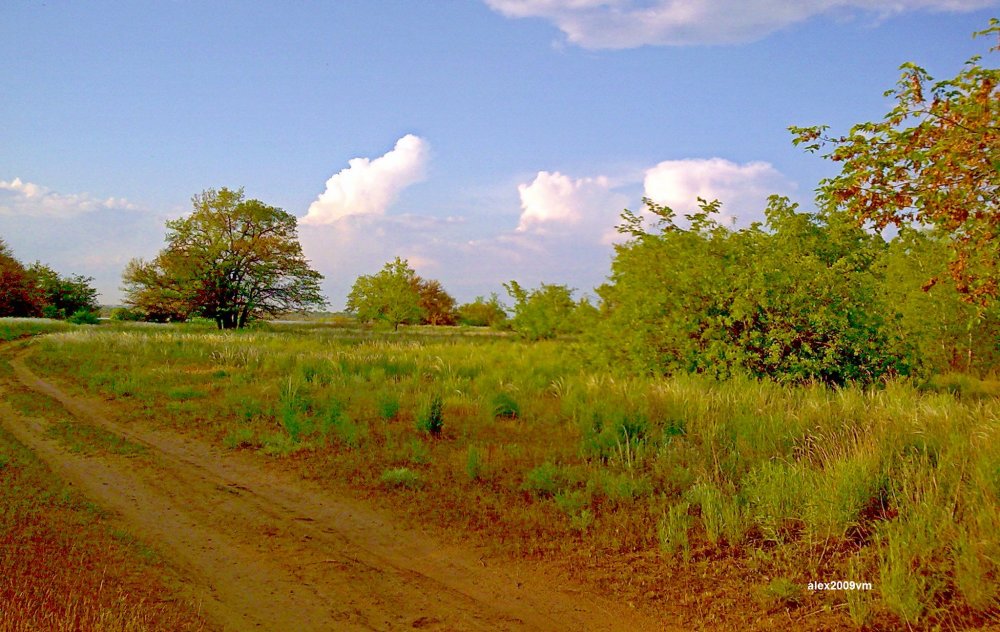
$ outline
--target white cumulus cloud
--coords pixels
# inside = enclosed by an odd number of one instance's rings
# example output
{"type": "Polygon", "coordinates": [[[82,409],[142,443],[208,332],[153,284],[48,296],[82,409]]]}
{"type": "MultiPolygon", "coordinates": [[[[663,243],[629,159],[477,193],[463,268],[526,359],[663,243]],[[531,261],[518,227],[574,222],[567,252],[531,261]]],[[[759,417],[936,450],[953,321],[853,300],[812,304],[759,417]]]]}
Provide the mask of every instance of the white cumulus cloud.
{"type": "Polygon", "coordinates": [[[315,225],[330,224],[344,217],[355,215],[382,215],[396,200],[402,190],[424,178],[429,150],[426,141],[409,133],[397,141],[393,149],[376,159],[362,158],[350,159],[348,167],[333,175],[326,183],[326,189],[310,206],[302,223],[315,225]]]}
{"type": "Polygon", "coordinates": [[[582,232],[612,232],[619,216],[627,201],[626,197],[613,191],[609,179],[602,176],[575,179],[558,172],[539,171],[531,183],[518,185],[522,211],[517,231],[523,233],[571,232],[576,235],[582,232]]]}
{"type": "Polygon", "coordinates": [[[12,181],[0,180],[0,215],[31,217],[45,217],[66,218],[102,210],[135,210],[137,207],[126,199],[110,197],[103,199],[97,198],[87,193],[63,194],[52,191],[48,188],[34,183],[24,182],[16,176],[12,181]]]}
{"type": "Polygon", "coordinates": [[[962,12],[997,6],[998,0],[745,0],[737,2],[730,0],[485,0],[490,7],[503,15],[514,18],[541,18],[553,22],[572,43],[591,49],[621,49],[647,45],[729,44],[759,40],[771,33],[793,24],[824,14],[855,15],[883,19],[893,15],[916,10],[962,12]]]}
{"type": "Polygon", "coordinates": [[[646,197],[657,203],[670,207],[680,215],[696,210],[698,197],[709,201],[718,200],[723,203],[723,219],[731,219],[743,224],[762,219],[768,196],[775,194],[787,194],[795,186],[769,163],[757,161],[741,164],[720,158],[705,159],[689,159],[664,161],[646,171],[643,184],[646,197]]]}

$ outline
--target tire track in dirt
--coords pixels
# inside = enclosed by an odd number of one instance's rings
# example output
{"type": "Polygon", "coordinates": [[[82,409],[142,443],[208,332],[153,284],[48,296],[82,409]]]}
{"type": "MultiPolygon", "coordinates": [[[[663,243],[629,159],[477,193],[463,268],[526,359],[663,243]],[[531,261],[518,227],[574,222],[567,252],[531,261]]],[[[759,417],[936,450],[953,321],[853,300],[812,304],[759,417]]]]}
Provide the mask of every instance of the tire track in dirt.
{"type": "Polygon", "coordinates": [[[78,421],[96,426],[148,448],[143,458],[72,454],[45,434],[45,423],[19,415],[4,403],[0,408],[4,424],[59,475],[103,507],[119,514],[131,532],[156,549],[186,577],[192,597],[201,600],[208,615],[227,629],[305,630],[422,628],[444,630],[561,630],[664,629],[663,623],[650,621],[627,607],[592,594],[541,565],[489,560],[473,548],[442,544],[426,534],[394,526],[391,517],[304,480],[263,469],[250,455],[232,453],[168,431],[148,429],[143,423],[119,423],[109,405],[69,394],[33,373],[24,363],[25,352],[14,356],[7,351],[18,382],[35,392],[58,402],[78,421]]]}

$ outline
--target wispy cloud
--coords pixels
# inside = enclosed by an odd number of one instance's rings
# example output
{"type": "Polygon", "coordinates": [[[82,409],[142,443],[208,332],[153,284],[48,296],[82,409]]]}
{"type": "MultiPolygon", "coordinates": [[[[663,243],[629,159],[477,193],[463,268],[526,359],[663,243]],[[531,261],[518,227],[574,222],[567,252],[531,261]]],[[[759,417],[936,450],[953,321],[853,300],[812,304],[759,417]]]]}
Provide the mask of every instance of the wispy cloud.
{"type": "Polygon", "coordinates": [[[727,0],[485,0],[489,6],[503,15],[514,18],[541,18],[553,22],[571,43],[590,49],[622,49],[648,45],[730,44],[759,40],[780,29],[823,14],[852,15],[884,19],[893,15],[920,10],[944,12],[962,12],[997,6],[997,0],[747,0],[737,2],[727,0]]]}
{"type": "Polygon", "coordinates": [[[359,157],[350,160],[347,167],[330,177],[326,184],[326,189],[310,206],[302,223],[315,225],[330,224],[350,215],[382,215],[396,200],[402,190],[424,178],[429,149],[426,141],[409,133],[397,141],[393,149],[382,156],[374,159],[359,157]]]}
{"type": "Polygon", "coordinates": [[[123,198],[110,197],[101,199],[87,193],[60,194],[38,184],[23,181],[16,176],[12,181],[0,180],[0,214],[12,216],[33,217],[66,218],[102,210],[136,210],[137,206],[123,198]]]}

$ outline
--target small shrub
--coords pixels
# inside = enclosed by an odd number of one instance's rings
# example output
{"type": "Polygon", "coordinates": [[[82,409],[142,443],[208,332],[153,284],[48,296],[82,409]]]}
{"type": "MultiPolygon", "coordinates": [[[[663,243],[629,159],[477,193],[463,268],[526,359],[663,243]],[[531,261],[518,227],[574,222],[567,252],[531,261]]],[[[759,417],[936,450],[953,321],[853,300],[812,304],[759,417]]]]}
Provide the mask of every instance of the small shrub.
{"type": "Polygon", "coordinates": [[[42,317],[44,318],[56,320],[66,320],[66,313],[64,309],[56,307],[55,305],[45,305],[42,309],[42,317]]]}
{"type": "Polygon", "coordinates": [[[355,449],[360,447],[368,435],[368,428],[350,417],[344,410],[342,404],[338,401],[333,401],[327,407],[320,419],[320,432],[327,441],[332,439],[338,443],[350,449],[355,449]]]}
{"type": "Polygon", "coordinates": [[[288,456],[308,447],[297,442],[288,434],[278,432],[264,436],[260,442],[264,453],[268,455],[281,457],[288,456]]]}
{"type": "Polygon", "coordinates": [[[553,498],[558,508],[571,518],[579,514],[590,502],[590,496],[586,490],[578,489],[577,490],[557,492],[553,498]]]}
{"type": "Polygon", "coordinates": [[[585,425],[583,429],[582,452],[584,456],[595,457],[603,461],[616,460],[623,466],[630,468],[637,464],[639,454],[643,449],[649,434],[649,424],[644,415],[619,412],[612,413],[607,420],[600,411],[593,411],[590,424],[585,425]]]}
{"type": "Polygon", "coordinates": [[[378,414],[380,418],[386,421],[391,421],[398,415],[400,408],[400,403],[398,398],[393,394],[388,394],[384,393],[379,396],[377,404],[378,414]]]}
{"type": "Polygon", "coordinates": [[[99,323],[99,318],[97,313],[86,309],[80,309],[73,313],[67,320],[71,323],[81,325],[85,324],[90,325],[95,325],[99,323]]]}
{"type": "Polygon", "coordinates": [[[766,601],[775,602],[784,606],[796,606],[802,603],[804,597],[803,588],[801,585],[787,578],[781,577],[771,580],[760,592],[760,596],[766,601]]]}
{"type": "Polygon", "coordinates": [[[402,488],[413,489],[418,488],[421,482],[419,475],[415,472],[405,467],[384,470],[379,480],[381,485],[388,488],[402,488]]]}
{"type": "Polygon", "coordinates": [[[522,489],[532,492],[537,496],[553,496],[558,492],[563,482],[562,474],[559,467],[553,463],[547,461],[528,472],[522,485],[522,489]]]}
{"type": "Polygon", "coordinates": [[[636,499],[652,493],[653,487],[649,479],[644,476],[634,476],[629,472],[617,473],[612,473],[605,470],[600,470],[588,482],[588,486],[592,491],[602,493],[608,500],[618,503],[628,503],[636,499]]]}
{"type": "Polygon", "coordinates": [[[442,431],[444,423],[443,416],[443,404],[440,395],[435,395],[430,401],[428,405],[418,418],[416,427],[418,431],[434,436],[439,436],[442,431]]]}
{"type": "Polygon", "coordinates": [[[114,321],[125,322],[134,322],[141,321],[143,317],[140,312],[124,307],[119,307],[117,308],[113,308],[110,313],[110,319],[114,321]]]}
{"type": "Polygon", "coordinates": [[[502,392],[496,394],[492,400],[492,413],[494,417],[501,418],[515,419],[520,417],[520,408],[518,402],[508,393],[502,392]]]}

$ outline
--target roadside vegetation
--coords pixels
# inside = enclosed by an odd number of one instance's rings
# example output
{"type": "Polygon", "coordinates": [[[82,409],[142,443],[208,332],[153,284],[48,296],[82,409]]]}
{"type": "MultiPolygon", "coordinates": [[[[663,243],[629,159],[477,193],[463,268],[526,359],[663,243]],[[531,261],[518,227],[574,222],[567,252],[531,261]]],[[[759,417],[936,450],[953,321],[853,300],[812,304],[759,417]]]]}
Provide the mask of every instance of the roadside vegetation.
{"type": "Polygon", "coordinates": [[[31,361],[35,370],[68,379],[83,389],[115,400],[127,417],[145,418],[214,440],[231,449],[258,451],[312,478],[385,498],[419,519],[450,527],[462,525],[511,555],[559,557],[609,571],[606,581],[633,597],[654,601],[671,597],[656,591],[685,562],[726,587],[750,580],[759,608],[826,608],[856,623],[973,625],[996,617],[1000,585],[1000,398],[1000,383],[967,376],[885,382],[875,389],[849,385],[834,390],[820,383],[792,385],[741,377],[720,381],[703,376],[645,377],[588,366],[583,343],[564,340],[529,342],[510,336],[465,336],[445,329],[384,335],[363,329],[286,326],[235,335],[177,326],[152,329],[125,326],[74,331],[38,339],[31,361]],[[871,592],[807,592],[804,587],[820,578],[871,582],[871,592]],[[802,594],[783,594],[793,584],[802,594]]]}

